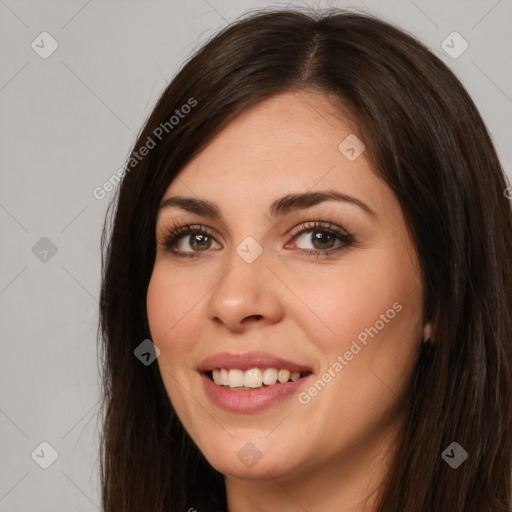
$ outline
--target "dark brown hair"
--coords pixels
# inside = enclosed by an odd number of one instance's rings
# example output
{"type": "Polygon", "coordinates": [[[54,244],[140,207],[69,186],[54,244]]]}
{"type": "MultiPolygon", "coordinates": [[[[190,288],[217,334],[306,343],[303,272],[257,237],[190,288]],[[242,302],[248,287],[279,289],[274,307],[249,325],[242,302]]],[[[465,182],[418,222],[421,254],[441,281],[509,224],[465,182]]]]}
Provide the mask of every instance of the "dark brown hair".
{"type": "Polygon", "coordinates": [[[132,152],[130,166],[109,209],[102,238],[103,266],[100,312],[100,333],[104,391],[101,457],[102,502],[105,512],[142,511],[154,512],[195,510],[217,512],[227,510],[223,476],[210,466],[182,426],[165,391],[157,363],[145,367],[134,355],[134,350],[145,338],[151,338],[146,311],[146,294],[156,254],[155,225],[159,201],[174,177],[226,124],[245,109],[276,94],[289,91],[316,90],[339,100],[340,117],[349,113],[355,121],[375,169],[395,193],[408,224],[423,269],[425,294],[424,315],[432,324],[432,343],[424,343],[419,353],[414,379],[410,382],[407,415],[391,469],[382,487],[377,512],[503,512],[511,510],[512,400],[511,354],[512,338],[512,208],[504,194],[507,184],[489,134],[473,102],[455,75],[423,45],[403,31],[372,16],[332,9],[310,12],[295,9],[252,13],[225,28],[195,53],[166,88],[144,126],[132,152]],[[468,459],[455,470],[440,455],[454,441],[468,451],[468,459]],[[171,115],[193,99],[195,107],[171,126],[171,115]],[[151,139],[158,143],[142,159],[136,152],[151,139]],[[155,139],[156,128],[167,126],[161,141],[155,139]]]}

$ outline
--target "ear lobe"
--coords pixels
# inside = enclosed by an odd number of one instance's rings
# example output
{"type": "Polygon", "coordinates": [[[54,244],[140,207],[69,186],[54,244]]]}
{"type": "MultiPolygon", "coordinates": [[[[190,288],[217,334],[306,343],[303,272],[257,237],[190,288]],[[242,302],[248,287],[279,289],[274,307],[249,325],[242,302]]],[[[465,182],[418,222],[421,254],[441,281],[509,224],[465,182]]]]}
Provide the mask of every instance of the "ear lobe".
{"type": "Polygon", "coordinates": [[[424,327],[423,341],[426,342],[430,341],[431,333],[432,330],[431,325],[430,323],[427,323],[424,327]]]}

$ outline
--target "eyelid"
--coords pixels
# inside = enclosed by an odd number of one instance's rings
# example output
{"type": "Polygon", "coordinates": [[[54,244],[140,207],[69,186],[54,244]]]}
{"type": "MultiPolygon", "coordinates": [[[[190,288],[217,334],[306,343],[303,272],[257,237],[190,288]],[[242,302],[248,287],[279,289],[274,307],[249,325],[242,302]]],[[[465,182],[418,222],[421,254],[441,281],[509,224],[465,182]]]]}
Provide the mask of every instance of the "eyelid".
{"type": "Polygon", "coordinates": [[[158,242],[162,245],[167,246],[170,241],[174,242],[182,235],[186,235],[195,232],[203,232],[216,240],[216,231],[202,224],[192,224],[182,223],[179,221],[173,221],[172,223],[168,224],[159,231],[158,242]]]}
{"type": "Polygon", "coordinates": [[[329,221],[315,220],[313,221],[309,221],[303,222],[294,227],[291,231],[288,232],[288,236],[296,237],[294,236],[305,231],[316,229],[318,230],[323,229],[327,231],[331,231],[337,234],[344,235],[348,237],[352,235],[343,228],[329,221]]]}
{"type": "MultiPolygon", "coordinates": [[[[174,219],[166,224],[162,228],[158,230],[159,234],[159,238],[161,242],[167,240],[172,233],[177,234],[180,232],[184,232],[195,229],[204,231],[211,236],[216,236],[217,230],[200,223],[190,223],[178,219],[174,219]]],[[[352,236],[347,230],[340,226],[329,221],[325,221],[314,219],[316,220],[302,222],[293,227],[292,229],[287,232],[287,236],[294,236],[308,228],[312,229],[316,228],[320,228],[329,230],[349,236],[352,236]]],[[[276,230],[276,226],[274,225],[270,231],[276,230]]]]}

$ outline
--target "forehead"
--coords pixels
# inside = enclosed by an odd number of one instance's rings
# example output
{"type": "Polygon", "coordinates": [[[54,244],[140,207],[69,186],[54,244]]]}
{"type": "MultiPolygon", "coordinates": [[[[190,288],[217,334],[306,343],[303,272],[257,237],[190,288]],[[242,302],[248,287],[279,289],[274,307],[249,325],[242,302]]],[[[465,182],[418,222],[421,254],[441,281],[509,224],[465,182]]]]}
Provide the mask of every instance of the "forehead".
{"type": "Polygon", "coordinates": [[[363,197],[370,202],[382,202],[385,198],[380,196],[389,192],[374,172],[364,152],[356,160],[350,160],[339,146],[348,138],[356,136],[357,127],[331,98],[316,92],[302,91],[279,94],[244,111],[215,136],[206,148],[183,168],[167,189],[164,198],[174,195],[208,198],[227,208],[232,205],[233,213],[254,203],[267,204],[275,197],[289,193],[325,189],[335,189],[347,194],[363,197]]]}
{"type": "Polygon", "coordinates": [[[208,156],[214,154],[220,158],[225,150],[229,150],[229,157],[243,157],[248,154],[256,161],[271,158],[286,158],[291,161],[299,160],[301,156],[309,155],[317,159],[324,155],[323,159],[335,159],[339,156],[338,145],[344,138],[356,129],[330,99],[318,93],[302,91],[279,94],[265,101],[260,102],[244,111],[221,131],[212,141],[207,148],[208,156]]]}

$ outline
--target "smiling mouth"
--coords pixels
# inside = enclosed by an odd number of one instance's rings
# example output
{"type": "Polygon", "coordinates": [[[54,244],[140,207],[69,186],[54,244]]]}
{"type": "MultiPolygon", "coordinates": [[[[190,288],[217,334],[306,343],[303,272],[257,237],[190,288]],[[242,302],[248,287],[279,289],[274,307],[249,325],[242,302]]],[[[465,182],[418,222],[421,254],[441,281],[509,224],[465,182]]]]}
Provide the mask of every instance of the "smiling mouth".
{"type": "Polygon", "coordinates": [[[312,372],[308,371],[298,372],[292,372],[286,369],[270,368],[252,368],[247,370],[235,369],[226,369],[223,368],[205,372],[206,376],[216,384],[222,387],[238,391],[246,391],[284,384],[288,382],[294,382],[310,375],[312,372]]]}

